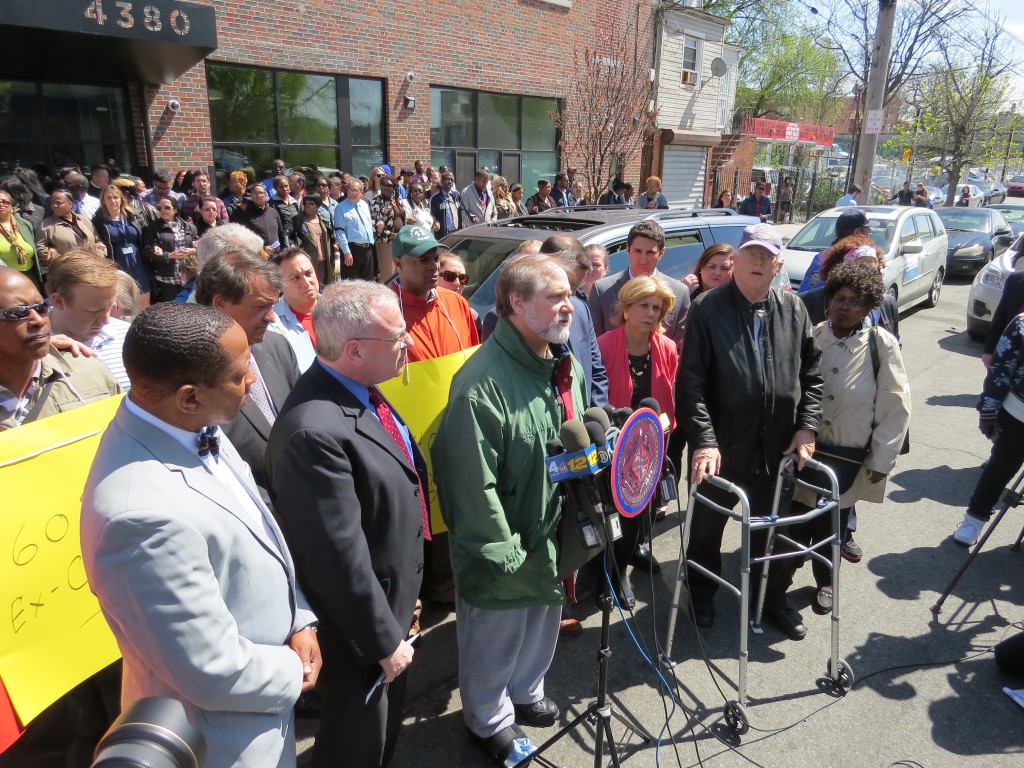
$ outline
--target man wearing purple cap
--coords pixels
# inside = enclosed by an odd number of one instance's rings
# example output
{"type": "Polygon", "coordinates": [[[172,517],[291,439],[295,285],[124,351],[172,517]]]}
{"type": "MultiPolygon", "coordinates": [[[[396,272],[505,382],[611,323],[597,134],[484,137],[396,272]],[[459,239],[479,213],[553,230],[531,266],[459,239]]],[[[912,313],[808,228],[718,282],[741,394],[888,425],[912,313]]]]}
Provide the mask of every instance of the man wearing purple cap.
{"type": "MultiPolygon", "coordinates": [[[[690,483],[700,483],[708,476],[720,476],[746,491],[753,516],[771,514],[778,466],[783,454],[797,453],[799,466],[812,456],[821,413],[822,377],[819,369],[821,353],[813,340],[811,323],[801,300],[791,293],[771,290],[771,283],[781,267],[782,240],[777,230],[769,224],[756,224],[745,228],[734,262],[732,281],[699,297],[690,308],[676,392],[677,420],[683,425],[692,454],[690,483]]],[[[793,559],[772,562],[765,597],[764,618],[791,639],[801,640],[807,632],[799,614],[787,606],[786,592],[793,579],[793,559]]],[[[721,543],[727,517],[700,504],[693,511],[688,557],[713,573],[721,575],[721,543]]],[[[713,598],[719,584],[691,568],[687,576],[696,625],[707,628],[714,623],[713,598]]],[[[716,503],[731,509],[735,497],[707,484],[700,493],[716,503]]],[[[751,553],[764,553],[766,532],[751,535],[751,553]]],[[[750,585],[759,584],[760,566],[751,569],[750,585]]]]}

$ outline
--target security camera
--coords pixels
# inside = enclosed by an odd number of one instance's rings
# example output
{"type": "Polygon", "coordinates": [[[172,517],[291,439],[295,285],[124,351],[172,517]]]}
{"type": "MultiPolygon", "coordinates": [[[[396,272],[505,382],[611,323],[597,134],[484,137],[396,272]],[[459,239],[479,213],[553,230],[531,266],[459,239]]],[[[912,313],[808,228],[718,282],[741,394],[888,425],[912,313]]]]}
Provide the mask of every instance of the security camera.
{"type": "Polygon", "coordinates": [[[416,78],[416,74],[413,72],[408,72],[405,77],[406,81],[410,83],[414,82],[416,78]]]}
{"type": "Polygon", "coordinates": [[[175,99],[170,99],[167,105],[171,112],[179,112],[181,108],[180,100],[175,99]]]}

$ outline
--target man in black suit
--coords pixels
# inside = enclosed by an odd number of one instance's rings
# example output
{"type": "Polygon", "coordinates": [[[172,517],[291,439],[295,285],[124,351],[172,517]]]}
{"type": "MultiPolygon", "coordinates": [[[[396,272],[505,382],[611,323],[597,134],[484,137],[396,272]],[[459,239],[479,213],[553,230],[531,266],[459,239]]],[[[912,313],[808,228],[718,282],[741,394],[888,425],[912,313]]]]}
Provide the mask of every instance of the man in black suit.
{"type": "Polygon", "coordinates": [[[244,249],[227,248],[213,257],[202,268],[196,282],[196,302],[216,308],[231,316],[246,332],[251,352],[250,365],[255,381],[238,415],[222,427],[241,456],[249,465],[264,500],[268,500],[264,460],[272,426],[299,374],[297,359],[290,344],[284,336],[274,332],[267,333],[268,326],[276,319],[273,309],[282,288],[279,266],[244,249]]]}
{"type": "Polygon", "coordinates": [[[454,188],[455,180],[454,176],[450,171],[441,174],[441,189],[430,198],[430,208],[434,221],[433,230],[436,238],[440,239],[463,227],[462,215],[461,194],[454,188]]]}
{"type": "Polygon", "coordinates": [[[424,523],[428,509],[423,491],[426,474],[425,460],[405,424],[384,400],[376,385],[397,375],[406,361],[411,343],[396,295],[384,285],[361,281],[344,281],[328,286],[312,314],[318,341],[317,360],[300,378],[272,430],[266,465],[269,488],[304,589],[320,618],[319,637],[325,664],[319,688],[323,698],[323,713],[311,760],[315,768],[342,765],[363,768],[386,766],[393,755],[402,713],[406,678],[402,673],[414,659],[408,636],[422,573],[424,523]],[[386,684],[367,694],[382,671],[386,684]]]}

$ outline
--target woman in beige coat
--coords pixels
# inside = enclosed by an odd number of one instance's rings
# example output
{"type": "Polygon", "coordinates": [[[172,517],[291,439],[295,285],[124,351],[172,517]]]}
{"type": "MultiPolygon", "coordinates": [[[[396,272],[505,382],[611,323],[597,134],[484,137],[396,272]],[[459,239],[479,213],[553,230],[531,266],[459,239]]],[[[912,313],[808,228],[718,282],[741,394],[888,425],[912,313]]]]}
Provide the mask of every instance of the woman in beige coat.
{"type": "MultiPolygon", "coordinates": [[[[859,501],[881,503],[884,498],[886,477],[892,472],[909,427],[910,413],[910,390],[897,339],[884,329],[871,324],[868,315],[884,299],[884,288],[878,269],[862,263],[844,263],[831,270],[826,286],[827,319],[815,327],[814,337],[822,351],[821,370],[824,378],[822,419],[817,437],[819,453],[826,453],[828,445],[868,451],[852,485],[841,494],[841,530],[848,536],[847,526],[852,506],[859,501]]],[[[827,567],[814,560],[813,569],[818,591],[815,608],[819,612],[827,612],[832,607],[831,574],[827,567]]],[[[830,534],[831,516],[823,515],[810,523],[816,541],[830,534]]],[[[802,498],[798,492],[797,501],[813,503],[813,499],[802,498]]],[[[815,457],[830,464],[825,455],[815,457]]]]}

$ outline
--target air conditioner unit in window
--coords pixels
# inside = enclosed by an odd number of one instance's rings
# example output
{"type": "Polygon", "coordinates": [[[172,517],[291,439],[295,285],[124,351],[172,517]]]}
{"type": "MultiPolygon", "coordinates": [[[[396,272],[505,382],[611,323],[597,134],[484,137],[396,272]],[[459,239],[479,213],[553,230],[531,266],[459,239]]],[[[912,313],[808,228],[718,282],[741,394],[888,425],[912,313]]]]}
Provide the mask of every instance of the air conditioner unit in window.
{"type": "Polygon", "coordinates": [[[696,84],[698,80],[698,73],[695,71],[687,70],[683,69],[681,75],[681,82],[684,84],[696,84]]]}

